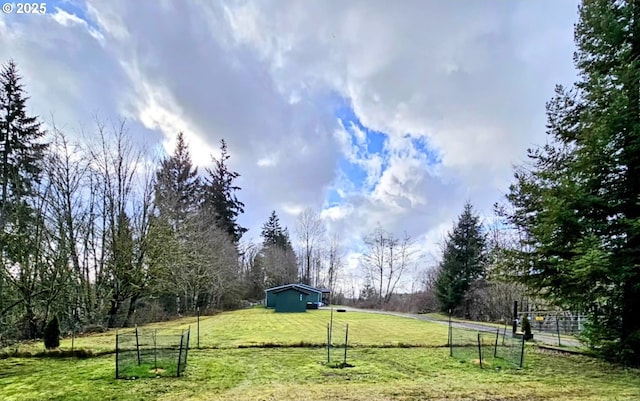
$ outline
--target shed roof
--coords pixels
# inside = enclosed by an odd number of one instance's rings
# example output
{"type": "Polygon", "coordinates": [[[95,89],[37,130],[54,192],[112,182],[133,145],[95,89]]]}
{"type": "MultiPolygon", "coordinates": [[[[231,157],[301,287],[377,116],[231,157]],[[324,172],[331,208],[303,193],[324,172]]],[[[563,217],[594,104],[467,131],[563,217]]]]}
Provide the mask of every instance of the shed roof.
{"type": "Polygon", "coordinates": [[[308,295],[312,294],[310,293],[312,292],[300,286],[296,285],[289,285],[287,286],[282,286],[285,288],[280,288],[276,289],[272,292],[277,293],[278,293],[289,290],[294,290],[304,294],[308,295]]]}
{"type": "Polygon", "coordinates": [[[281,289],[286,288],[288,288],[294,286],[300,287],[312,292],[320,293],[331,292],[327,290],[322,290],[305,284],[299,283],[297,284],[289,284],[273,287],[265,290],[265,292],[276,292],[281,289]]]}

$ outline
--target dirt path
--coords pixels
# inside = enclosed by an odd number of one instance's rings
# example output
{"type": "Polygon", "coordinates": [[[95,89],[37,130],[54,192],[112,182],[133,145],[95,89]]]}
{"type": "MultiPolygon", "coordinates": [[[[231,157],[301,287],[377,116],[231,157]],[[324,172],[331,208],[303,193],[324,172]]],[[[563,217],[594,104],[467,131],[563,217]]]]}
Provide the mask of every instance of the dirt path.
{"type": "MultiPolygon", "coordinates": [[[[447,321],[435,319],[424,315],[407,313],[354,308],[352,307],[340,307],[349,311],[355,311],[359,312],[383,314],[426,321],[445,325],[449,325],[447,321]]],[[[452,322],[452,326],[460,328],[464,328],[472,330],[495,333],[496,327],[486,325],[481,323],[467,322],[452,322]]],[[[537,332],[534,331],[534,339],[538,342],[558,346],[558,340],[557,336],[549,333],[537,332]]],[[[567,338],[565,336],[561,338],[561,344],[564,346],[580,347],[581,343],[576,338],[567,338]]]]}

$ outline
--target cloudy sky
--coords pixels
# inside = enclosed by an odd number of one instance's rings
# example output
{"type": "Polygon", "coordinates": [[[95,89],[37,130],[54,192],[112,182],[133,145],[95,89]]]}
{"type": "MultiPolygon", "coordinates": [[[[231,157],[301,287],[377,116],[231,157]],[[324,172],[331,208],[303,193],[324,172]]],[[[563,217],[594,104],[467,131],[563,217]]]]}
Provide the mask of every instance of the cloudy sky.
{"type": "Polygon", "coordinates": [[[493,203],[502,199],[511,178],[511,164],[522,161],[527,147],[545,142],[545,103],[553,93],[554,85],[573,83],[573,25],[577,18],[577,0],[406,0],[394,2],[381,0],[141,1],[57,1],[46,1],[47,15],[0,14],[0,63],[13,57],[24,77],[32,111],[47,120],[52,117],[71,134],[83,128],[89,133],[95,114],[110,118],[127,117],[132,135],[154,148],[171,152],[177,131],[184,131],[196,163],[206,167],[222,138],[227,140],[231,155],[231,167],[242,174],[240,199],[247,205],[240,222],[251,229],[244,238],[259,240],[259,228],[273,209],[293,232],[296,214],[307,206],[321,212],[331,229],[341,233],[353,266],[363,237],[378,223],[398,235],[406,231],[437,259],[438,243],[452,225],[467,198],[489,219],[493,203]]]}

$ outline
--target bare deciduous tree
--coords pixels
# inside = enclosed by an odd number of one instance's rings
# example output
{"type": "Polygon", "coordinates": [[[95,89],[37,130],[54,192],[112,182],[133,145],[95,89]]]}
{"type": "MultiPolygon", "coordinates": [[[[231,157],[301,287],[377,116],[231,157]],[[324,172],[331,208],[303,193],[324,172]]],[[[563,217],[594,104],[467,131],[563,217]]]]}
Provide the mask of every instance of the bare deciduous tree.
{"type": "Polygon", "coordinates": [[[326,229],[318,213],[307,207],[298,217],[296,227],[296,234],[302,250],[301,269],[302,280],[307,284],[312,284],[313,274],[313,260],[314,254],[320,247],[321,242],[325,234],[326,229]]]}
{"type": "Polygon", "coordinates": [[[390,233],[386,231],[379,225],[365,239],[365,244],[367,247],[362,259],[363,265],[365,271],[366,279],[376,291],[379,305],[387,304],[404,273],[408,270],[414,261],[415,252],[412,249],[412,245],[410,237],[406,235],[401,239],[395,237],[390,233]]]}

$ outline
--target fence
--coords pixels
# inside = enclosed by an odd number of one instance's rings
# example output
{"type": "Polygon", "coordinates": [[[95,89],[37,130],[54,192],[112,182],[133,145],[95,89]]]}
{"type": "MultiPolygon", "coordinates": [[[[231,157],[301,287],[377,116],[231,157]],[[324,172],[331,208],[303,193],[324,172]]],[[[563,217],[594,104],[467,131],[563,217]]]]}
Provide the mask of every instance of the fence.
{"type": "Polygon", "coordinates": [[[513,337],[511,332],[507,333],[507,330],[481,331],[455,327],[450,322],[449,329],[449,339],[448,343],[450,350],[450,356],[463,361],[477,364],[482,368],[513,367],[522,368],[524,360],[524,339],[521,337],[513,337]]]}
{"type": "Polygon", "coordinates": [[[335,367],[347,367],[352,366],[347,363],[349,334],[349,325],[345,323],[340,323],[333,321],[327,324],[327,347],[326,351],[327,355],[327,365],[335,367]]]}
{"type": "Polygon", "coordinates": [[[582,332],[587,321],[587,317],[583,314],[575,313],[568,311],[532,311],[522,313],[528,315],[531,324],[532,330],[540,332],[546,332],[556,334],[571,335],[575,335],[582,332]]]}
{"type": "Polygon", "coordinates": [[[136,327],[135,331],[116,334],[116,378],[135,378],[142,377],[175,376],[180,377],[186,368],[190,334],[190,329],[184,330],[141,330],[136,327]]]}

